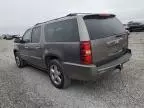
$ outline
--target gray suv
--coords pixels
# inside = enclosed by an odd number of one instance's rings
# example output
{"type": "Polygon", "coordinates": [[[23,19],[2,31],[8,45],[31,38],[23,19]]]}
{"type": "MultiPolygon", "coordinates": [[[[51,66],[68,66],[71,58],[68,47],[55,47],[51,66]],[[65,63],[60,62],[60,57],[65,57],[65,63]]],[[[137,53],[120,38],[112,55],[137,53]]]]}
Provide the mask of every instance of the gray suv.
{"type": "Polygon", "coordinates": [[[25,66],[26,64],[30,64],[38,68],[46,70],[49,74],[50,79],[53,85],[57,88],[61,89],[66,87],[71,83],[71,79],[82,80],[95,80],[97,76],[103,74],[101,73],[108,72],[114,70],[122,70],[123,64],[130,60],[131,55],[131,51],[128,47],[128,34],[125,29],[121,23],[116,17],[115,15],[111,14],[69,14],[67,16],[37,24],[31,28],[28,29],[24,34],[22,38],[15,39],[14,54],[17,66],[21,68],[25,66]]]}

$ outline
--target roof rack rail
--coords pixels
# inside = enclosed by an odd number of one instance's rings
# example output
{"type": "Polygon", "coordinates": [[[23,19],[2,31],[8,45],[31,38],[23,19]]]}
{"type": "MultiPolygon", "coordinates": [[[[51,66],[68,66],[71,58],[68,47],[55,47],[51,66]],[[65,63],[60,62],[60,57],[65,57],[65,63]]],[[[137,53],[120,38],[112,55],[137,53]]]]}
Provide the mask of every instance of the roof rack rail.
{"type": "Polygon", "coordinates": [[[37,23],[33,26],[36,26],[44,23],[46,22],[40,22],[42,23],[37,23]]]}
{"type": "Polygon", "coordinates": [[[40,23],[35,24],[34,26],[36,26],[50,21],[56,20],[67,17],[71,16],[75,16],[79,14],[92,14],[90,13],[71,13],[63,17],[61,17],[47,21],[40,23]]]}
{"type": "Polygon", "coordinates": [[[54,19],[50,20],[40,23],[35,24],[35,26],[45,23],[51,21],[56,20],[67,17],[68,16],[63,16],[65,17],[61,17],[54,19]]]}
{"type": "Polygon", "coordinates": [[[66,16],[73,16],[85,14],[93,14],[91,13],[71,13],[66,16]]]}

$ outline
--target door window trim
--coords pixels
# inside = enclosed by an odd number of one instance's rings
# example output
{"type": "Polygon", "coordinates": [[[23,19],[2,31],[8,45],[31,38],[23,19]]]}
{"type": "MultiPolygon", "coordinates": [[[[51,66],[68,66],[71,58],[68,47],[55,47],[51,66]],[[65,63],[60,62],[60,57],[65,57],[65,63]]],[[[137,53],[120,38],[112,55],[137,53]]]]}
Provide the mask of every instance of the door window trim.
{"type": "Polygon", "coordinates": [[[80,35],[79,30],[78,21],[76,17],[71,17],[73,18],[68,18],[60,20],[55,21],[51,21],[47,23],[44,23],[43,25],[43,29],[44,35],[43,33],[44,37],[44,42],[45,44],[50,43],[73,43],[81,41],[80,40],[80,35]],[[61,22],[68,21],[69,20],[76,20],[76,23],[78,35],[78,40],[74,41],[46,41],[46,36],[45,29],[47,25],[61,22]]]}
{"type": "Polygon", "coordinates": [[[31,28],[27,30],[26,30],[23,36],[22,37],[22,41],[24,37],[27,32],[30,31],[30,38],[31,38],[30,42],[25,42],[27,43],[31,43],[32,39],[32,29],[31,28]]]}
{"type": "Polygon", "coordinates": [[[32,28],[31,33],[31,44],[40,44],[41,40],[42,27],[40,26],[36,26],[34,27],[32,28]],[[33,29],[36,28],[37,28],[40,27],[40,38],[39,42],[32,42],[32,37],[33,29]]]}

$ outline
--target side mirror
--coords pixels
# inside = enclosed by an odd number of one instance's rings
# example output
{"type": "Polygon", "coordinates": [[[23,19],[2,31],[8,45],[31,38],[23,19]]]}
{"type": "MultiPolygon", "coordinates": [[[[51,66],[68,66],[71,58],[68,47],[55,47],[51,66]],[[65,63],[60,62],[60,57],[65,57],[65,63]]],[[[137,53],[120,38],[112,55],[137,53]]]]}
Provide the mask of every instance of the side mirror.
{"type": "Polygon", "coordinates": [[[22,38],[15,38],[14,42],[17,43],[23,43],[22,38]]]}
{"type": "Polygon", "coordinates": [[[29,43],[31,41],[28,39],[26,39],[21,41],[24,43],[29,43]]]}

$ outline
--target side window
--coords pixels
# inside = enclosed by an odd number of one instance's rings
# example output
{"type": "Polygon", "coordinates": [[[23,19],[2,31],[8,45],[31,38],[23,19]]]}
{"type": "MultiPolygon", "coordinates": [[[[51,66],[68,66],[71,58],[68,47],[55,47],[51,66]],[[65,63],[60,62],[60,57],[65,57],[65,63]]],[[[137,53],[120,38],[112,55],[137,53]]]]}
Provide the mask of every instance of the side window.
{"type": "Polygon", "coordinates": [[[23,40],[27,43],[31,42],[31,29],[28,30],[24,33],[23,40]]]}
{"type": "Polygon", "coordinates": [[[77,20],[75,19],[71,19],[63,21],[62,21],[49,24],[45,25],[45,38],[47,42],[72,42],[79,41],[79,37],[78,30],[77,20]]]}
{"type": "Polygon", "coordinates": [[[44,29],[45,34],[45,38],[46,42],[54,42],[55,40],[54,41],[53,36],[55,29],[55,25],[53,24],[47,24],[44,29]]]}
{"type": "Polygon", "coordinates": [[[32,43],[39,43],[40,41],[41,29],[41,27],[34,27],[32,31],[32,43]]]}

